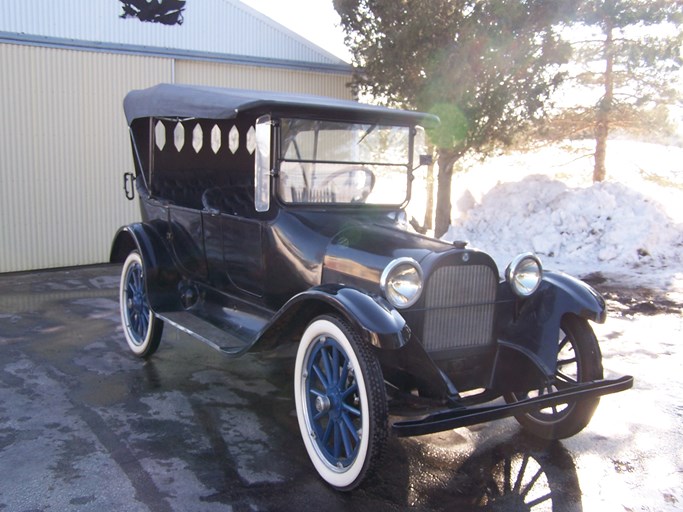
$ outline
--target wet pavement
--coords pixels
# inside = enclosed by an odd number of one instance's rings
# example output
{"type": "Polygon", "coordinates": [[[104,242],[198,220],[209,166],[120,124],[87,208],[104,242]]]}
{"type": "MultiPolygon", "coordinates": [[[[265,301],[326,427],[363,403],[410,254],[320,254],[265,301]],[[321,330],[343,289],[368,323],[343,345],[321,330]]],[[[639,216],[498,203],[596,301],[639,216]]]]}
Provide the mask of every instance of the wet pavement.
{"type": "Polygon", "coordinates": [[[683,506],[683,437],[679,430],[683,414],[680,340],[683,324],[679,314],[643,317],[621,315],[600,328],[606,369],[637,376],[634,390],[604,398],[590,426],[571,440],[546,444],[525,436],[513,419],[417,438],[391,439],[382,469],[363,486],[350,494],[334,492],[317,477],[300,440],[292,396],[293,351],[229,358],[167,326],[158,352],[146,363],[128,351],[120,325],[117,297],[119,265],[104,265],[75,269],[0,275],[0,511],[73,510],[177,511],[336,510],[511,510],[595,511],[676,510],[683,506]],[[647,343],[640,337],[659,329],[672,334],[647,343]]]}

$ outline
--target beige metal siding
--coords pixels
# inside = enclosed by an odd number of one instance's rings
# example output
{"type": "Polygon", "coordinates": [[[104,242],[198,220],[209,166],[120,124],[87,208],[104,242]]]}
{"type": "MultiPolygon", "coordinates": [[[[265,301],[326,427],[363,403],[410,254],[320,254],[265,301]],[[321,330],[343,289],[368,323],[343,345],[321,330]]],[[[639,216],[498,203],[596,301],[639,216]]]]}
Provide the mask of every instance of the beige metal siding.
{"type": "Polygon", "coordinates": [[[146,87],[162,82],[175,82],[308,93],[344,98],[350,97],[346,84],[351,76],[197,61],[179,61],[163,58],[48,48],[0,43],[0,111],[4,115],[0,130],[0,272],[89,264],[108,261],[111,238],[120,226],[139,219],[138,204],[125,199],[122,189],[122,173],[132,170],[132,156],[122,105],[123,98],[129,90],[146,87]]]}
{"type": "Polygon", "coordinates": [[[209,62],[180,60],[175,63],[175,82],[180,83],[193,84],[284,92],[313,94],[344,99],[352,99],[351,92],[346,85],[350,80],[350,75],[308,72],[279,68],[220,64],[209,62]]]}
{"type": "Polygon", "coordinates": [[[122,193],[122,173],[132,167],[127,129],[122,110],[122,99],[128,90],[152,85],[169,78],[170,60],[15,45],[0,44],[0,110],[3,114],[0,143],[0,272],[94,263],[106,261],[113,234],[118,227],[138,217],[137,204],[125,200],[122,193]]]}

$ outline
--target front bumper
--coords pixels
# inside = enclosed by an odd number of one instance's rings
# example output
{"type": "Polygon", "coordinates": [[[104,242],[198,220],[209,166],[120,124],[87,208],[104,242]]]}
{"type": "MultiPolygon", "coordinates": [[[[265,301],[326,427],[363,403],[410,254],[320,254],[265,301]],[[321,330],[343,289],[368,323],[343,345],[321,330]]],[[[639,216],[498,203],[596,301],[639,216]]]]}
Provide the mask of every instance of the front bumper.
{"type": "Polygon", "coordinates": [[[436,412],[415,420],[403,420],[394,423],[392,427],[395,434],[399,437],[416,436],[428,434],[495,420],[552,406],[580,399],[593,398],[630,389],[633,385],[633,377],[625,376],[612,380],[604,379],[583,383],[573,387],[544,395],[523,400],[513,403],[489,406],[453,408],[436,412]]]}

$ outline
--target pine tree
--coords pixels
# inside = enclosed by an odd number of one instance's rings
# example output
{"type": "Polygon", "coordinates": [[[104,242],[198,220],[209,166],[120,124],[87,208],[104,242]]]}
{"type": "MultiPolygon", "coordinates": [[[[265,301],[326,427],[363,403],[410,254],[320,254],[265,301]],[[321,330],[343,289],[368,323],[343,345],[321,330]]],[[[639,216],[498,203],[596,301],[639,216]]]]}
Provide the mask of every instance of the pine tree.
{"type": "Polygon", "coordinates": [[[580,31],[588,36],[573,40],[573,68],[578,70],[569,81],[577,90],[600,91],[597,101],[577,105],[564,111],[562,115],[564,133],[578,132],[590,125],[596,142],[593,181],[604,181],[606,174],[605,160],[608,136],[613,129],[621,128],[629,131],[662,129],[662,108],[676,103],[681,99],[677,89],[683,85],[677,81],[683,61],[681,46],[683,39],[681,24],[683,20],[683,0],[583,0],[578,7],[574,20],[573,33],[580,31]]]}
{"type": "Polygon", "coordinates": [[[485,155],[497,147],[511,144],[519,131],[545,115],[548,98],[561,82],[563,76],[559,66],[568,60],[569,48],[560,36],[557,21],[563,19],[570,1],[516,0],[335,0],[334,5],[341,18],[348,45],[352,53],[356,71],[353,82],[358,92],[368,93],[389,105],[428,111],[439,115],[442,122],[439,128],[430,132],[430,142],[437,146],[439,167],[435,229],[435,236],[444,235],[450,223],[451,201],[451,181],[454,164],[469,150],[485,155]]]}

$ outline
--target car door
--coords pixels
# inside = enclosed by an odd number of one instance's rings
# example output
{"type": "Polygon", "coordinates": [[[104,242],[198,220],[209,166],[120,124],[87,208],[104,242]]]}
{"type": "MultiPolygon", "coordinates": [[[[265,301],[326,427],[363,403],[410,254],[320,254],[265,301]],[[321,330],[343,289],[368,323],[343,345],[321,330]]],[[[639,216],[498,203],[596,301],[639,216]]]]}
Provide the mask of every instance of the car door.
{"type": "Polygon", "coordinates": [[[186,273],[195,278],[203,279],[207,277],[207,265],[205,256],[202,212],[197,209],[174,205],[168,205],[169,229],[168,236],[178,263],[186,273]]]}
{"type": "Polygon", "coordinates": [[[227,274],[231,282],[240,290],[259,297],[263,295],[264,285],[264,258],[262,230],[261,222],[253,219],[245,218],[236,215],[222,214],[221,218],[223,241],[223,260],[227,274]]]}
{"type": "Polygon", "coordinates": [[[205,195],[205,207],[202,213],[204,234],[204,243],[209,279],[213,286],[226,291],[231,288],[257,296],[262,296],[264,288],[264,272],[263,229],[261,221],[254,219],[253,197],[245,192],[249,187],[228,184],[216,189],[205,195]]]}

